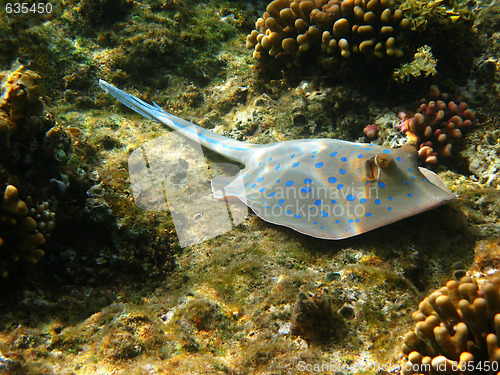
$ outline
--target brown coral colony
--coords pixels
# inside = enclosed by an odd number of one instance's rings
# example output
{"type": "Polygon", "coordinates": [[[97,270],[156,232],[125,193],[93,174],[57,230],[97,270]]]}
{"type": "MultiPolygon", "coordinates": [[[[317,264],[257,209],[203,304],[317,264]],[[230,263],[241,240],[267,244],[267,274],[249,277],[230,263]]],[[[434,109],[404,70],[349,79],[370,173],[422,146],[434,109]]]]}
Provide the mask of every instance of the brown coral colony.
{"type": "Polygon", "coordinates": [[[481,284],[481,280],[465,276],[458,282],[453,280],[448,282],[445,286],[433,292],[420,303],[419,308],[412,316],[417,322],[415,330],[406,334],[402,350],[408,357],[408,362],[403,366],[402,375],[417,374],[500,374],[500,277],[495,277],[481,284]]]}
{"type": "Polygon", "coordinates": [[[32,263],[37,263],[44,253],[39,247],[45,242],[44,236],[40,233],[36,231],[37,225],[36,221],[28,215],[29,210],[25,202],[18,199],[18,191],[16,187],[12,185],[8,185],[5,189],[3,196],[0,199],[0,274],[5,278],[8,274],[8,270],[12,264],[21,261],[32,263]]]}
{"type": "Polygon", "coordinates": [[[301,57],[308,51],[320,45],[322,52],[330,55],[339,53],[344,59],[359,53],[380,58],[385,55],[399,57],[403,56],[403,51],[396,46],[395,31],[409,26],[410,21],[404,17],[401,9],[391,10],[389,0],[274,0],[267,7],[267,11],[256,21],[256,29],[248,35],[246,44],[249,49],[254,48],[254,58],[261,59],[267,55],[279,59],[284,58],[288,65],[301,65],[301,57]]]}
{"type": "Polygon", "coordinates": [[[446,94],[441,95],[435,85],[431,90],[436,100],[427,101],[423,100],[414,116],[410,117],[405,113],[400,113],[401,123],[396,127],[407,136],[408,143],[413,145],[417,148],[420,159],[427,164],[438,164],[438,157],[447,157],[451,156],[452,144],[457,140],[461,138],[463,134],[469,127],[475,123],[475,116],[468,108],[467,104],[463,102],[457,104],[453,101],[448,101],[446,94]]]}

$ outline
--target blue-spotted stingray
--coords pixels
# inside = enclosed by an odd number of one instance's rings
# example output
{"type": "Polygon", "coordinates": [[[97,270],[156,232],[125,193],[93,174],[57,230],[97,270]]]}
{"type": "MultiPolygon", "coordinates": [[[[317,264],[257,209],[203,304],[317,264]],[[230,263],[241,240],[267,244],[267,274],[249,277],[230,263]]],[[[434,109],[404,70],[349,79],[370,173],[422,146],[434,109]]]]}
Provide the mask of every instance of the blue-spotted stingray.
{"type": "Polygon", "coordinates": [[[262,145],[237,141],[202,128],[166,112],[155,103],[151,105],[100,80],[100,86],[128,107],[142,115],[160,122],[179,132],[183,135],[224,156],[246,166],[234,177],[215,177],[212,182],[212,190],[217,198],[235,196],[253,210],[259,217],[268,222],[288,227],[306,235],[327,239],[341,239],[357,235],[439,206],[456,198],[436,174],[417,165],[417,153],[414,147],[408,146],[392,149],[377,145],[351,142],[333,139],[302,139],[262,145]]]}

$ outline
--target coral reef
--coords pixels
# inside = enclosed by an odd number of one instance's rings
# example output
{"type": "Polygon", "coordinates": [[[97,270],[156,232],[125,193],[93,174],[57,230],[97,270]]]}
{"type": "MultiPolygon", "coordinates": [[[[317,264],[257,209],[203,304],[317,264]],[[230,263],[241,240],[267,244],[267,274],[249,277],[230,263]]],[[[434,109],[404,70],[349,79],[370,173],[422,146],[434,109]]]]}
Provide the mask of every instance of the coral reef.
{"type": "Polygon", "coordinates": [[[475,116],[468,108],[467,104],[463,102],[456,104],[454,101],[448,100],[448,94],[441,94],[439,90],[436,86],[432,86],[429,93],[431,100],[430,102],[423,98],[416,114],[414,115],[404,112],[399,113],[402,122],[395,127],[407,136],[407,143],[413,145],[417,148],[419,157],[425,164],[432,165],[438,163],[438,157],[447,157],[451,156],[452,147],[456,140],[460,139],[465,131],[476,122],[475,116]]]}
{"type": "Polygon", "coordinates": [[[402,371],[403,375],[441,373],[466,374],[499,373],[500,351],[500,277],[492,277],[488,279],[465,276],[458,281],[452,280],[443,287],[433,292],[420,303],[419,308],[412,316],[417,321],[415,330],[405,334],[402,352],[408,356],[409,361],[405,364],[402,371]]]}
{"type": "Polygon", "coordinates": [[[2,200],[0,202],[0,273],[2,277],[8,277],[9,269],[14,264],[20,261],[36,264],[44,254],[44,251],[39,248],[45,241],[44,236],[37,231],[37,222],[29,215],[29,210],[25,202],[18,199],[18,191],[16,187],[12,185],[8,185],[5,189],[2,200]]]}
{"type": "Polygon", "coordinates": [[[254,48],[254,57],[259,60],[269,56],[281,60],[289,66],[302,64],[302,57],[320,49],[326,55],[339,54],[346,59],[353,54],[361,54],[378,58],[385,56],[401,57],[404,53],[398,46],[397,40],[400,30],[406,28],[410,23],[399,9],[393,9],[388,0],[291,0],[274,0],[267,7],[267,11],[256,22],[256,28],[247,37],[246,47],[250,49],[254,48]]]}
{"type": "Polygon", "coordinates": [[[36,72],[26,69],[23,65],[19,65],[9,71],[0,72],[0,109],[6,112],[11,120],[15,121],[33,114],[42,113],[43,105],[40,99],[41,91],[38,81],[42,78],[36,72]]]}

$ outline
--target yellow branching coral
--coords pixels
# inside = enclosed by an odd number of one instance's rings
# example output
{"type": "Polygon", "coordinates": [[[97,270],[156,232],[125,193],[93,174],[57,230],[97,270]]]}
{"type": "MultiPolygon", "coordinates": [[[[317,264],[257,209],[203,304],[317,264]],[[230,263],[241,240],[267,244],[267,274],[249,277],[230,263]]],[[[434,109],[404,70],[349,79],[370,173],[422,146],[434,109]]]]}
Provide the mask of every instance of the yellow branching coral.
{"type": "Polygon", "coordinates": [[[8,271],[12,264],[22,261],[32,263],[37,263],[44,253],[39,247],[45,242],[45,238],[41,233],[37,232],[37,223],[32,217],[28,216],[29,212],[27,205],[23,201],[18,199],[18,191],[16,187],[12,185],[8,185],[5,189],[3,196],[0,199],[0,273],[2,277],[8,276],[8,271]]]}
{"type": "Polygon", "coordinates": [[[433,292],[421,302],[417,311],[413,314],[413,318],[417,321],[415,330],[405,334],[402,352],[408,356],[408,362],[404,365],[401,373],[405,375],[416,374],[500,374],[500,277],[494,277],[488,280],[480,280],[465,275],[459,282],[453,280],[449,281],[445,286],[433,292]]]}
{"type": "Polygon", "coordinates": [[[247,37],[247,48],[254,48],[254,57],[260,59],[269,56],[284,60],[288,64],[300,65],[302,56],[309,51],[321,48],[322,52],[330,55],[339,54],[346,59],[353,54],[362,54],[379,58],[385,56],[401,57],[404,53],[397,45],[396,38],[400,29],[408,27],[411,22],[404,17],[402,11],[398,9],[392,10],[390,0],[274,0],[267,7],[267,11],[256,21],[256,28],[247,37]]]}

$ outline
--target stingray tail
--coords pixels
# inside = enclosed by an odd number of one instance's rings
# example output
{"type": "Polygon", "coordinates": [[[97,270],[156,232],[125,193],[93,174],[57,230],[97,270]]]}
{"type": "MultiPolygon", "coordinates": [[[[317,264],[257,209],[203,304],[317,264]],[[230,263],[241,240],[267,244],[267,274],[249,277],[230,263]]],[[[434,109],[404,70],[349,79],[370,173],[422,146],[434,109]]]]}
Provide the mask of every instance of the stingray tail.
{"type": "Polygon", "coordinates": [[[164,124],[188,138],[230,159],[243,163],[248,159],[250,150],[257,148],[260,145],[250,144],[231,139],[205,129],[185,120],[168,113],[162,109],[155,103],[151,105],[132,95],[120,90],[103,80],[99,80],[99,86],[120,101],[126,106],[147,118],[152,119],[164,124]]]}

